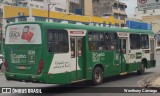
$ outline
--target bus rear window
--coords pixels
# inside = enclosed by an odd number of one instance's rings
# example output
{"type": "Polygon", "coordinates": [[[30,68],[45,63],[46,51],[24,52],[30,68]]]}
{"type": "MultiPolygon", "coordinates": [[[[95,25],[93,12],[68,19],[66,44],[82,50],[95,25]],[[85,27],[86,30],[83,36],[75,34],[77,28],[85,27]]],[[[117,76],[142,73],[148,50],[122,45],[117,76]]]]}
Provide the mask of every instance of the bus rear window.
{"type": "Polygon", "coordinates": [[[21,24],[17,25],[12,25],[7,27],[6,33],[6,37],[5,44],[41,44],[42,40],[41,39],[41,30],[39,25],[37,24],[21,24]]]}

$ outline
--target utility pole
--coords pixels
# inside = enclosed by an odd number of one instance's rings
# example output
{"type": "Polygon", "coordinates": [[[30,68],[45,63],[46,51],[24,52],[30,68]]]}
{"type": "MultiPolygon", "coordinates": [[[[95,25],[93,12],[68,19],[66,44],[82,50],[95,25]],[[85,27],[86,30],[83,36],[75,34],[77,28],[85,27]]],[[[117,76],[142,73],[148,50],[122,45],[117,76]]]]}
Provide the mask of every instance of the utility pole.
{"type": "Polygon", "coordinates": [[[50,10],[54,7],[52,6],[57,5],[55,3],[51,4],[50,0],[49,0],[48,5],[48,21],[49,23],[50,14],[50,10]],[[49,6],[52,5],[51,7],[49,6]]]}
{"type": "Polygon", "coordinates": [[[48,21],[49,23],[50,13],[50,0],[49,0],[48,5],[48,21]]]}
{"type": "Polygon", "coordinates": [[[69,0],[66,0],[66,14],[69,14],[69,8],[70,4],[69,0]]]}

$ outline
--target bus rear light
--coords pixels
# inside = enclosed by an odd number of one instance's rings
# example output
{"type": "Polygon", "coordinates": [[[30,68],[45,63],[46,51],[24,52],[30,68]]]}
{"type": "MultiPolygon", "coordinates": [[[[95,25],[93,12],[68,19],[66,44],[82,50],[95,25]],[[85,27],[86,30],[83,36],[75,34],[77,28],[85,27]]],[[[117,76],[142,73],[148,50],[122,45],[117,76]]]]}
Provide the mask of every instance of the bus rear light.
{"type": "Polygon", "coordinates": [[[38,66],[38,72],[36,73],[41,74],[44,67],[44,61],[41,59],[38,66]]]}
{"type": "Polygon", "coordinates": [[[8,63],[6,59],[4,61],[5,70],[8,72],[9,72],[8,63]]]}

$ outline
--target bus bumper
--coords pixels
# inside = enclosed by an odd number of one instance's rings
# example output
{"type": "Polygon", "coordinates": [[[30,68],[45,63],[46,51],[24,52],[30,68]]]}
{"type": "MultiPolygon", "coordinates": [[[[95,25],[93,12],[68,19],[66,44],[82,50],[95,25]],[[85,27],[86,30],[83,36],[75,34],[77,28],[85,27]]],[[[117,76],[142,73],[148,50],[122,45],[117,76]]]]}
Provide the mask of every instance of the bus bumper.
{"type": "Polygon", "coordinates": [[[5,71],[5,76],[7,80],[11,80],[20,81],[29,82],[33,82],[37,83],[35,82],[40,83],[45,83],[44,79],[43,76],[44,78],[43,74],[39,75],[27,74],[11,73],[5,71]]]}

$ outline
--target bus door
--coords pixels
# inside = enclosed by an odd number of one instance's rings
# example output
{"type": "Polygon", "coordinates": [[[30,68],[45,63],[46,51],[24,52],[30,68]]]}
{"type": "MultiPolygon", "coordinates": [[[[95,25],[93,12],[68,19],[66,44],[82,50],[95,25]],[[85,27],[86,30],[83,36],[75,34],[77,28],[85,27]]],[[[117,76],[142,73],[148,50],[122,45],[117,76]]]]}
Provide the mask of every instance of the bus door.
{"type": "MultiPolygon", "coordinates": [[[[85,74],[84,70],[85,72],[84,68],[85,69],[84,50],[85,49],[84,44],[85,46],[84,41],[84,36],[82,35],[80,36],[74,35],[77,34],[77,32],[81,32],[81,31],[70,31],[70,36],[71,34],[70,40],[70,44],[71,60],[71,65],[70,63],[71,69],[71,82],[75,82],[80,80],[84,80],[84,72],[85,74]],[[74,34],[73,36],[73,32],[75,32],[74,34]]],[[[82,32],[83,33],[83,30],[82,32]]],[[[78,33],[79,34],[81,33],[78,33]]]]}
{"type": "Polygon", "coordinates": [[[120,54],[121,68],[121,72],[125,72],[126,70],[126,63],[127,55],[126,57],[127,51],[127,44],[128,46],[127,41],[128,39],[124,37],[122,38],[120,38],[120,54]]]}
{"type": "Polygon", "coordinates": [[[83,37],[72,37],[70,38],[70,42],[71,46],[70,44],[71,48],[71,71],[72,69],[71,75],[71,79],[72,81],[84,79],[84,62],[83,64],[84,61],[83,56],[84,58],[83,53],[84,55],[83,51],[84,52],[82,48],[84,48],[81,46],[85,44],[81,44],[83,43],[83,37]]]}

